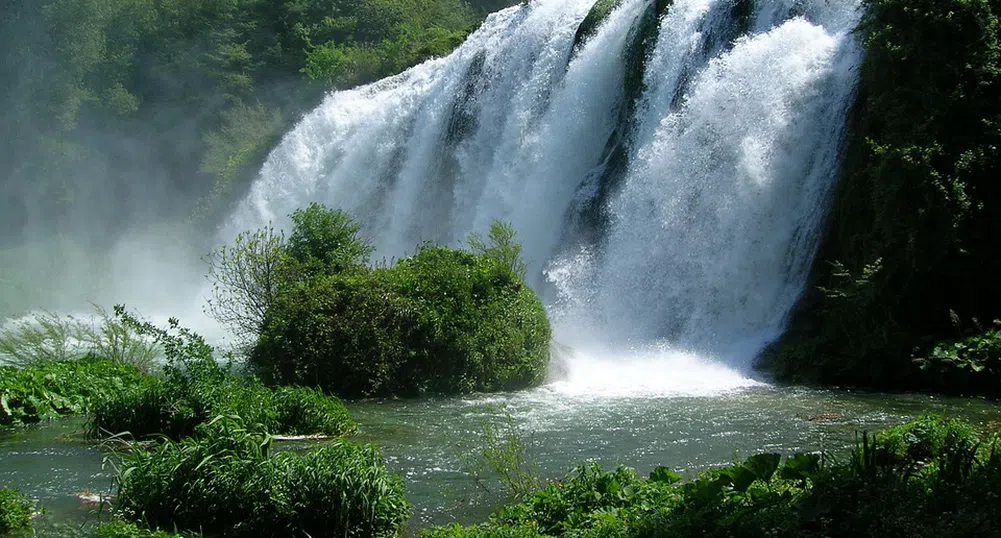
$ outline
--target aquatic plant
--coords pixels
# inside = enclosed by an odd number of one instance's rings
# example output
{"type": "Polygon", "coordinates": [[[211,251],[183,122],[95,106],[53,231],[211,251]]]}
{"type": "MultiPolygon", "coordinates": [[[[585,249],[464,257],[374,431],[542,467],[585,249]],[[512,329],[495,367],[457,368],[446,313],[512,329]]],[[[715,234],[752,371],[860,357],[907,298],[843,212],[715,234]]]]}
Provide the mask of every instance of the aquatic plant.
{"type": "Polygon", "coordinates": [[[48,361],[20,368],[0,365],[0,428],[35,423],[61,416],[88,412],[101,402],[114,398],[142,383],[147,377],[131,365],[93,356],[76,360],[48,361]]]}
{"type": "MultiPolygon", "coordinates": [[[[502,415],[484,420],[482,424],[482,444],[471,449],[456,448],[455,454],[462,466],[462,470],[473,478],[479,486],[488,491],[488,487],[484,485],[484,479],[488,473],[496,477],[507,494],[513,498],[521,498],[543,486],[545,482],[534,460],[528,452],[531,440],[516,423],[510,411],[502,407],[502,415]]],[[[487,408],[488,413],[496,411],[492,406],[487,408]]]]}
{"type": "Polygon", "coordinates": [[[487,523],[469,527],[435,527],[423,533],[429,538],[542,535],[556,537],[608,537],[797,536],[911,536],[937,538],[993,536],[1001,521],[995,505],[1001,494],[1001,457],[997,449],[998,435],[981,433],[968,423],[929,416],[875,434],[861,433],[857,446],[842,461],[830,454],[797,454],[783,458],[777,454],[759,454],[725,467],[704,471],[687,480],[665,468],[654,469],[646,479],[624,466],[609,472],[594,463],[582,464],[565,477],[527,496],[522,502],[500,509],[487,523]]]}
{"type": "Polygon", "coordinates": [[[323,444],[306,452],[275,452],[272,448],[272,438],[244,425],[237,417],[220,417],[197,427],[195,435],[178,442],[164,440],[154,445],[133,444],[117,466],[116,507],[126,518],[145,523],[152,528],[186,529],[232,536],[291,536],[384,537],[396,535],[409,515],[409,505],[404,498],[402,481],[387,471],[381,454],[373,447],[364,447],[342,440],[323,444]]]}

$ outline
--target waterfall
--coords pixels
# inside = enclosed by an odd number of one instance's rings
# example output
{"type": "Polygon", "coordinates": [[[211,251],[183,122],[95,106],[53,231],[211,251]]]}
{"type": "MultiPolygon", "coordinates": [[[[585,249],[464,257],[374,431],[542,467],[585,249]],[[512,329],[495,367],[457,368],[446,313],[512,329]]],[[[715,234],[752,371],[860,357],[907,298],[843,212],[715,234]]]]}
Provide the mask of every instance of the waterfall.
{"type": "Polygon", "coordinates": [[[356,89],[332,93],[281,140],[224,230],[226,236],[270,222],[285,227],[288,213],[314,200],[349,211],[359,219],[381,258],[406,255],[425,239],[457,246],[471,232],[485,232],[494,218],[511,222],[519,232],[530,267],[530,281],[548,304],[560,342],[580,348],[651,350],[714,358],[739,370],[777,334],[806,281],[836,171],[860,53],[852,34],[861,0],[624,0],[583,43],[574,43],[577,29],[595,0],[535,0],[493,14],[449,57],[430,60],[399,75],[356,89]]]}

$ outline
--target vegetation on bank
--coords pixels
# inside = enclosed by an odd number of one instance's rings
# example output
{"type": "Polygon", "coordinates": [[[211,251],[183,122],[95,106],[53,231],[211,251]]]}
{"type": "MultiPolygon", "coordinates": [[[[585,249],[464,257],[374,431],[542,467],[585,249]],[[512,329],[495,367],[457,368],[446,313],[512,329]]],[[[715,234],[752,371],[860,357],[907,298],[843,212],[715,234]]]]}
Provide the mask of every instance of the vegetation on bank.
{"type": "Polygon", "coordinates": [[[996,368],[998,341],[992,325],[1001,315],[1001,247],[996,240],[1001,234],[1001,98],[1001,3],[997,0],[866,0],[858,33],[866,51],[843,171],[810,288],[793,318],[788,333],[763,357],[762,365],[786,381],[1001,395],[1001,379],[996,368]],[[981,355],[971,362],[964,357],[972,353],[981,355]]]}
{"type": "Polygon", "coordinates": [[[524,497],[520,503],[500,509],[486,523],[465,527],[453,525],[423,531],[424,538],[653,537],[705,537],[722,536],[773,537],[869,536],[962,537],[993,536],[1001,521],[1001,514],[995,509],[1001,490],[1001,455],[996,434],[980,434],[968,423],[925,417],[871,436],[863,433],[855,449],[843,458],[821,453],[797,454],[783,458],[777,454],[758,454],[727,467],[705,471],[688,480],[662,466],[643,478],[626,466],[607,472],[594,463],[581,464],[565,478],[524,497]]]}
{"type": "Polygon", "coordinates": [[[133,444],[117,466],[115,508],[122,516],[153,528],[188,530],[223,536],[335,536],[352,538],[396,536],[409,516],[410,507],[403,495],[403,484],[399,477],[388,472],[381,454],[373,447],[363,447],[341,440],[322,444],[306,452],[273,450],[271,438],[249,428],[238,418],[221,417],[197,427],[194,435],[178,442],[165,440],[151,447],[143,444],[133,444]]]}
{"type": "Polygon", "coordinates": [[[255,377],[235,374],[231,367],[221,364],[201,337],[172,320],[169,328],[163,329],[129,315],[122,307],[115,307],[116,316],[106,316],[101,327],[86,325],[44,314],[0,334],[0,344],[12,344],[5,349],[19,366],[0,366],[0,428],[31,424],[66,415],[88,414],[88,432],[95,437],[124,434],[139,438],[157,435],[179,438],[191,434],[196,426],[221,415],[236,415],[264,432],[285,435],[343,435],[354,431],[355,425],[341,401],[308,387],[265,387],[255,377]],[[93,336],[112,334],[117,345],[108,345],[112,338],[105,338],[97,344],[77,338],[82,331],[93,336]],[[93,355],[95,349],[107,351],[115,360],[93,355]],[[155,365],[153,356],[166,360],[162,367],[155,365]],[[73,359],[83,350],[90,350],[88,355],[73,359]]]}
{"type": "Polygon", "coordinates": [[[78,414],[92,411],[96,403],[115,398],[142,383],[147,376],[131,365],[93,356],[80,359],[45,362],[21,368],[10,366],[0,366],[0,428],[36,423],[66,415],[78,414]]]}
{"type": "Polygon", "coordinates": [[[210,258],[214,295],[208,312],[248,341],[248,366],[268,384],[312,386],[343,397],[404,396],[510,390],[531,386],[543,381],[549,360],[550,325],[540,300],[524,282],[525,266],[512,226],[495,222],[488,237],[470,236],[467,251],[425,244],[414,254],[378,268],[367,265],[372,249],[360,234],[359,226],[346,214],[314,203],[291,214],[293,226],[288,238],[268,228],[239,235],[232,246],[217,250],[210,258]]]}
{"type": "Polygon", "coordinates": [[[13,532],[29,528],[31,525],[32,516],[35,510],[33,503],[27,498],[14,489],[3,487],[0,490],[0,536],[5,536],[13,532]]]}
{"type": "Polygon", "coordinates": [[[91,435],[99,436],[127,434],[136,438],[162,435],[177,439],[193,434],[199,426],[219,416],[239,416],[251,427],[271,434],[294,435],[320,434],[337,436],[352,432],[356,426],[341,401],[311,388],[293,387],[265,387],[254,377],[236,375],[217,361],[213,349],[201,337],[172,320],[169,329],[162,329],[132,317],[120,307],[116,307],[121,319],[139,334],[150,337],[163,346],[166,361],[162,376],[147,376],[140,381],[94,400],[88,425],[91,435]]]}

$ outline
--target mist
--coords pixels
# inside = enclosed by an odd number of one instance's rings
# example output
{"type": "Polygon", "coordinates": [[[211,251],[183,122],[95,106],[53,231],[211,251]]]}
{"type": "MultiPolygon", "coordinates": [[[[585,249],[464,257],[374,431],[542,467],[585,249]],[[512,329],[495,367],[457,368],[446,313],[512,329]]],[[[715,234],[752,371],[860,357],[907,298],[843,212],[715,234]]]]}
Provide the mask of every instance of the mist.
{"type": "Polygon", "coordinates": [[[223,240],[218,228],[245,193],[267,156],[283,134],[330,91],[371,82],[452,50],[490,11],[515,3],[510,0],[421,0],[405,3],[388,0],[309,0],[301,1],[241,0],[207,3],[197,0],[11,0],[0,6],[0,133],[6,142],[0,150],[0,315],[5,318],[38,309],[76,311],[125,302],[143,312],[199,315],[206,284],[203,257],[223,240]]]}

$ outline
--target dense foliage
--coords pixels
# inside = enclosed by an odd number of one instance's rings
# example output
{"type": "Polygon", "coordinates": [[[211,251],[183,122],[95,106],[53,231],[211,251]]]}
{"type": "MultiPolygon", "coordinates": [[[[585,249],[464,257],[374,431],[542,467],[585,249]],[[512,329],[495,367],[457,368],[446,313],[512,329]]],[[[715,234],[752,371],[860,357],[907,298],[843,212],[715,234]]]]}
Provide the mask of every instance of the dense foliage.
{"type": "Polygon", "coordinates": [[[426,538],[508,537],[512,538],[563,537],[793,537],[852,536],[972,537],[996,535],[1001,516],[995,508],[1001,489],[1001,454],[997,450],[998,436],[978,434],[968,423],[926,417],[872,436],[863,435],[853,453],[839,461],[823,454],[797,454],[783,459],[777,454],[760,454],[725,468],[708,470],[689,481],[661,466],[644,479],[625,466],[609,472],[592,463],[582,464],[564,479],[526,497],[523,502],[502,509],[485,524],[469,527],[437,527],[423,533],[426,538]]]}
{"type": "Polygon", "coordinates": [[[113,398],[139,384],[146,376],[131,365],[91,356],[77,360],[45,362],[22,368],[8,366],[0,367],[0,428],[35,423],[65,415],[81,413],[91,410],[97,402],[113,398]]]}
{"type": "Polygon", "coordinates": [[[211,349],[199,335],[178,327],[176,319],[168,331],[137,320],[120,310],[125,321],[136,326],[139,333],[151,335],[164,345],[167,362],[163,377],[149,376],[95,399],[90,415],[89,428],[92,436],[126,434],[138,438],[163,435],[176,439],[193,434],[198,426],[220,416],[239,416],[251,427],[273,434],[293,435],[316,434],[341,435],[353,431],[354,423],[340,401],[311,388],[265,387],[253,377],[237,376],[218,363],[211,349]]]}
{"type": "Polygon", "coordinates": [[[998,370],[986,367],[957,385],[955,376],[940,376],[938,369],[921,369],[910,361],[912,353],[923,359],[939,341],[965,338],[980,331],[1001,315],[1001,248],[996,240],[1001,234],[1001,75],[1001,3],[997,0],[866,0],[859,32],[866,51],[846,162],[814,276],[814,288],[806,295],[786,337],[765,357],[764,364],[784,379],[897,388],[921,387],[938,390],[999,392],[998,370]]]}
{"type": "MultiPolygon", "coordinates": [[[[337,253],[359,242],[353,235],[350,241],[332,243],[307,255],[293,254],[294,258],[318,269],[290,283],[276,297],[265,317],[259,338],[250,355],[248,364],[268,383],[315,385],[333,393],[348,397],[509,390],[541,383],[549,360],[550,326],[540,299],[522,281],[524,266],[511,226],[496,223],[488,240],[471,237],[472,252],[424,244],[415,255],[398,260],[392,267],[366,268],[356,261],[367,254],[364,249],[347,264],[337,261],[341,255],[323,255],[330,247],[337,253]]],[[[297,225],[291,234],[292,246],[298,231],[322,230],[297,225]]]]}
{"type": "Polygon", "coordinates": [[[220,418],[198,427],[195,435],[179,442],[165,441],[151,447],[135,443],[123,457],[117,475],[116,508],[126,517],[156,528],[197,530],[214,535],[232,536],[283,537],[294,536],[363,538],[396,536],[409,515],[409,504],[404,500],[402,480],[387,471],[382,457],[374,448],[358,446],[345,441],[327,443],[306,452],[274,452],[270,439],[247,428],[237,419],[220,418]]]}
{"type": "Polygon", "coordinates": [[[16,490],[9,488],[0,488],[0,536],[4,536],[10,533],[27,528],[31,526],[31,519],[34,512],[34,508],[32,502],[21,494],[16,490]]]}
{"type": "Polygon", "coordinates": [[[258,164],[275,140],[300,113],[314,106],[324,91],[376,80],[431,57],[448,53],[477,25],[488,10],[511,5],[509,0],[55,0],[13,0],[0,6],[0,137],[9,142],[0,151],[0,173],[5,179],[0,204],[0,243],[33,227],[74,232],[73,225],[92,231],[91,240],[122,225],[147,221],[151,215],[188,213],[193,205],[200,216],[209,216],[240,191],[242,181],[258,164]]]}
{"type": "Polygon", "coordinates": [[[266,313],[283,290],[316,276],[345,273],[363,270],[373,250],[366,240],[360,236],[360,226],[346,212],[329,209],[315,202],[290,214],[293,225],[290,236],[286,238],[283,231],[276,231],[271,225],[255,230],[238,233],[232,244],[215,249],[207,258],[209,269],[207,277],[212,285],[212,295],[205,311],[228,329],[244,345],[252,343],[261,331],[266,313]]]}

